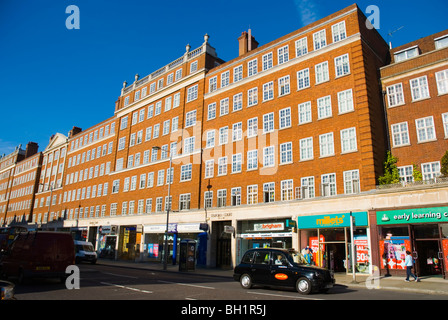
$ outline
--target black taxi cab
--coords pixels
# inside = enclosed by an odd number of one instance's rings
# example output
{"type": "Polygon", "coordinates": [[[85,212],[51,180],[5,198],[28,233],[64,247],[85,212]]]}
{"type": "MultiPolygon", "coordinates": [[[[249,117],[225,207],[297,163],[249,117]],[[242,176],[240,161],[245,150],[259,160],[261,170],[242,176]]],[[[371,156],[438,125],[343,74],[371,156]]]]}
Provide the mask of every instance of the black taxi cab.
{"type": "Polygon", "coordinates": [[[295,251],[291,250],[273,248],[249,249],[244,255],[239,265],[235,267],[233,276],[234,280],[239,281],[242,287],[249,290],[253,285],[260,285],[286,287],[290,287],[295,288],[300,294],[307,294],[318,291],[324,292],[333,287],[335,282],[333,273],[326,269],[306,264],[301,254],[295,251]]]}

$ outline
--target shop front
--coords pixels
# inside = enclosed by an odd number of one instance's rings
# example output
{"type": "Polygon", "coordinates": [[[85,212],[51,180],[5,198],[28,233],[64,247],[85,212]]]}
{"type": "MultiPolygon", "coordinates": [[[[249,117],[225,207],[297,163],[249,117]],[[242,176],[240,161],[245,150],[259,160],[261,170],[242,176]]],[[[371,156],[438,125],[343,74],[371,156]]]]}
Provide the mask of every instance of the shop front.
{"type": "Polygon", "coordinates": [[[355,227],[352,236],[350,225],[350,213],[346,213],[322,215],[301,216],[297,218],[297,225],[299,232],[299,246],[304,253],[306,247],[310,248],[310,253],[312,253],[312,263],[318,266],[330,269],[335,272],[341,272],[352,273],[352,268],[351,257],[356,256],[355,267],[357,273],[371,273],[370,244],[370,237],[369,233],[367,212],[352,212],[355,227]],[[354,244],[355,254],[351,254],[352,240],[354,244]]]}
{"type": "Polygon", "coordinates": [[[437,276],[447,278],[448,254],[448,207],[429,207],[427,208],[417,208],[397,210],[379,211],[376,212],[376,219],[378,239],[379,262],[382,274],[401,275],[405,274],[406,267],[404,263],[406,251],[410,251],[415,261],[415,272],[420,276],[437,276]]]}
{"type": "MultiPolygon", "coordinates": [[[[179,260],[179,245],[182,239],[192,239],[196,241],[197,248],[196,249],[196,262],[201,265],[206,265],[207,233],[200,229],[200,223],[183,223],[185,224],[170,223],[168,231],[168,264],[176,264],[179,260]]],[[[164,248],[166,224],[162,224],[158,225],[145,225],[143,229],[144,235],[143,252],[143,260],[146,261],[162,262],[164,256],[163,252],[164,248]]]]}
{"type": "Polygon", "coordinates": [[[142,229],[142,225],[130,225],[126,226],[120,226],[118,243],[117,260],[134,260],[139,258],[140,254],[140,248],[142,229]]]}
{"type": "Polygon", "coordinates": [[[283,248],[288,249],[293,247],[292,242],[292,228],[288,226],[288,219],[284,218],[282,219],[254,220],[248,220],[238,221],[237,226],[237,261],[240,261],[245,252],[249,249],[256,248],[283,248]]]}

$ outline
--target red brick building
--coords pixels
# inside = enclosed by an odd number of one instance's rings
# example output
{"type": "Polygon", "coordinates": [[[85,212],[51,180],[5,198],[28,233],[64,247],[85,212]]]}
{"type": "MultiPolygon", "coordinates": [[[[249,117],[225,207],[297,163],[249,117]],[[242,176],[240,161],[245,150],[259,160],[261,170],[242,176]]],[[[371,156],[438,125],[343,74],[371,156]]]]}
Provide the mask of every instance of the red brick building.
{"type": "Polygon", "coordinates": [[[421,171],[423,180],[432,179],[440,175],[440,160],[448,149],[448,29],[430,36],[419,39],[391,50],[391,64],[381,68],[381,74],[382,88],[385,98],[390,145],[393,155],[399,159],[397,164],[399,168],[400,178],[403,182],[415,181],[411,173],[415,170],[421,171]]]}

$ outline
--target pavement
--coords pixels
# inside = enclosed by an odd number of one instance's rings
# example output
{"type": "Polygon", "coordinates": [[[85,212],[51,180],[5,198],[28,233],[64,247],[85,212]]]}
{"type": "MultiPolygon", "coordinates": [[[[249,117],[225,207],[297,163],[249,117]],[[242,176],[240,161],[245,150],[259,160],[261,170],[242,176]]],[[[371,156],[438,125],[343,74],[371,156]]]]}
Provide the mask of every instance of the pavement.
{"type": "MultiPolygon", "coordinates": [[[[391,277],[368,275],[364,275],[356,274],[355,279],[352,274],[340,273],[334,273],[336,285],[340,285],[348,287],[368,288],[374,290],[389,290],[413,292],[426,294],[443,295],[448,295],[448,279],[444,279],[440,277],[421,277],[418,282],[413,281],[405,282],[405,277],[389,276],[391,277]]],[[[166,270],[163,269],[163,264],[158,262],[145,262],[123,261],[104,259],[98,259],[97,264],[119,267],[145,269],[153,271],[157,271],[183,273],[221,277],[233,279],[233,269],[208,268],[202,267],[196,267],[195,270],[185,271],[179,271],[179,265],[168,264],[166,270]]]]}

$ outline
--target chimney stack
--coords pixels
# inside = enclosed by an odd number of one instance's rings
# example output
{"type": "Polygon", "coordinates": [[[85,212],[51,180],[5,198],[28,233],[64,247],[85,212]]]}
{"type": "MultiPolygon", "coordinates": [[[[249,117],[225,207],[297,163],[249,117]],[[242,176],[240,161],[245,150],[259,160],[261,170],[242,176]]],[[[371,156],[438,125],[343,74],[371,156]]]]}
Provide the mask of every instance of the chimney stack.
{"type": "Polygon", "coordinates": [[[38,144],[35,142],[28,142],[27,146],[26,144],[25,158],[27,158],[37,153],[38,149],[38,144]]]}
{"type": "Polygon", "coordinates": [[[238,39],[239,43],[239,56],[243,55],[257,48],[259,43],[254,38],[251,33],[251,29],[249,29],[248,32],[244,31],[238,39]]]}

